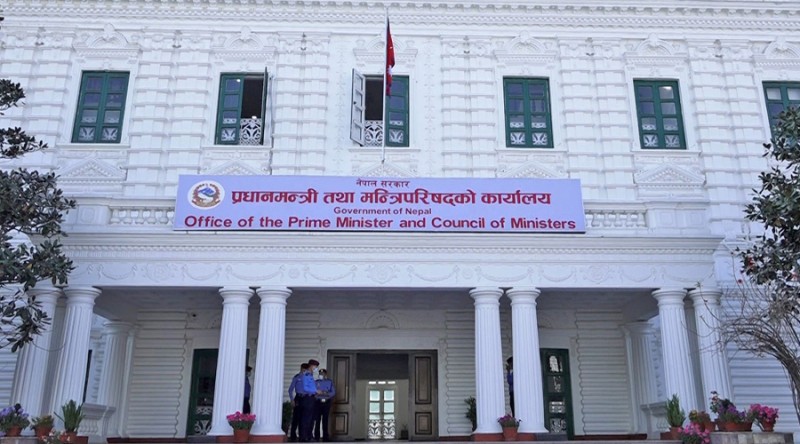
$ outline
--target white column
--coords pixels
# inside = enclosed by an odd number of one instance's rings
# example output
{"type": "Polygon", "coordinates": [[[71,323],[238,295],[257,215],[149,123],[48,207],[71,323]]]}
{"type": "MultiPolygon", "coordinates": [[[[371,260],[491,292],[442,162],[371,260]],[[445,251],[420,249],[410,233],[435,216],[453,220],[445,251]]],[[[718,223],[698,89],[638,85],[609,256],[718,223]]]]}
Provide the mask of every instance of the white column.
{"type": "Polygon", "coordinates": [[[687,412],[693,409],[697,409],[696,400],[697,396],[693,374],[692,362],[684,306],[684,299],[687,292],[683,289],[660,289],[653,292],[653,296],[658,302],[662,341],[662,349],[665,380],[666,395],[669,399],[674,393],[678,395],[682,408],[687,412]]]}
{"type": "Polygon", "coordinates": [[[92,287],[67,287],[64,291],[67,302],[66,311],[64,319],[63,344],[59,354],[56,370],[53,398],[54,402],[53,409],[57,412],[61,412],[61,406],[74,399],[80,405],[82,402],[87,365],[91,332],[93,311],[95,300],[101,293],[99,289],[92,287]]]}
{"type": "Polygon", "coordinates": [[[544,412],[541,362],[539,352],[539,339],[536,300],[540,294],[540,290],[533,288],[523,288],[515,287],[505,292],[511,300],[512,314],[512,342],[513,346],[515,411],[516,417],[521,420],[518,433],[547,433],[544,424],[544,412]]]}
{"type": "Polygon", "coordinates": [[[226,287],[219,290],[223,300],[223,311],[220,332],[220,337],[215,384],[212,418],[212,425],[208,435],[232,435],[232,429],[226,420],[226,416],[242,409],[244,397],[244,384],[246,361],[248,309],[249,300],[253,293],[252,289],[245,287],[226,287]]]}
{"type": "Polygon", "coordinates": [[[625,324],[623,328],[627,337],[629,352],[629,367],[632,389],[634,394],[633,399],[634,418],[636,419],[636,432],[648,432],[648,420],[641,408],[642,405],[662,400],[657,399],[658,395],[657,386],[654,351],[652,343],[656,329],[648,322],[643,321],[625,324]]]}
{"type": "Polygon", "coordinates": [[[505,414],[503,362],[501,348],[499,305],[499,299],[504,292],[499,288],[491,287],[481,287],[470,290],[470,295],[474,299],[475,311],[475,360],[476,382],[477,427],[473,434],[498,434],[502,431],[497,419],[505,414]]]}
{"type": "Polygon", "coordinates": [[[43,328],[40,334],[31,342],[27,344],[20,350],[12,387],[11,404],[20,403],[27,412],[34,416],[50,413],[43,408],[45,392],[43,389],[45,385],[49,354],[51,349],[52,323],[58,298],[61,296],[61,290],[55,287],[49,282],[39,282],[35,287],[28,290],[28,295],[34,298],[40,304],[40,308],[50,319],[51,324],[43,328]]]}
{"type": "Polygon", "coordinates": [[[256,361],[253,388],[254,393],[252,410],[256,417],[256,421],[251,432],[254,435],[276,435],[283,436],[285,432],[281,428],[282,414],[285,339],[285,324],[287,299],[291,296],[291,290],[285,287],[262,287],[255,290],[260,298],[260,311],[256,361]]]}
{"type": "Polygon", "coordinates": [[[703,391],[705,402],[705,410],[710,412],[710,392],[715,391],[724,397],[732,397],[730,378],[727,355],[719,333],[720,313],[720,299],[723,291],[715,288],[690,290],[689,295],[693,302],[695,315],[703,391]]]}
{"type": "Polygon", "coordinates": [[[104,327],[105,344],[104,351],[104,365],[101,373],[97,398],[97,404],[114,407],[116,410],[110,419],[107,429],[110,436],[118,436],[119,420],[122,410],[122,395],[124,387],[124,374],[125,376],[129,333],[133,327],[131,323],[121,322],[105,322],[104,327]]]}

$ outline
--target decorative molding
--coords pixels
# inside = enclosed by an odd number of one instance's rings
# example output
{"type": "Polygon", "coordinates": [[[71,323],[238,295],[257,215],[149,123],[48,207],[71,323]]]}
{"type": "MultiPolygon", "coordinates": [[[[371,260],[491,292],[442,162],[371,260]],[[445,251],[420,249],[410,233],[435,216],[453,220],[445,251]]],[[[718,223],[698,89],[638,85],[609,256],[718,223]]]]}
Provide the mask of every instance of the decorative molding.
{"type": "MultiPolygon", "coordinates": [[[[355,57],[357,66],[363,69],[383,65],[386,54],[386,44],[384,34],[382,33],[367,41],[363,39],[357,40],[353,53],[355,57]]],[[[418,51],[413,40],[406,40],[393,35],[393,43],[395,51],[396,66],[403,71],[411,71],[414,67],[418,51]]]]}
{"type": "Polygon", "coordinates": [[[493,54],[498,61],[505,65],[550,65],[556,61],[558,57],[558,51],[552,47],[552,44],[544,42],[526,33],[522,33],[521,35],[509,41],[501,47],[494,50],[493,54]]]}
{"type": "Polygon", "coordinates": [[[89,182],[102,181],[106,180],[114,182],[124,180],[125,176],[125,172],[120,168],[103,161],[96,158],[84,158],[64,168],[59,174],[59,181],[70,182],[78,181],[89,182]]]}
{"type": "Polygon", "coordinates": [[[671,185],[690,186],[701,186],[705,184],[705,177],[701,174],[676,165],[663,164],[651,169],[641,170],[634,174],[634,183],[640,186],[667,186],[671,185]]]}
{"type": "Polygon", "coordinates": [[[364,325],[365,328],[370,329],[396,329],[400,328],[400,324],[396,316],[384,310],[381,310],[368,317],[364,325]]]}
{"type": "Polygon", "coordinates": [[[262,175],[266,172],[252,167],[250,162],[246,163],[240,160],[232,160],[213,167],[207,167],[203,169],[204,174],[215,175],[262,175]]]}
{"type": "Polygon", "coordinates": [[[623,55],[626,63],[632,65],[640,67],[663,66],[679,66],[685,63],[688,54],[684,52],[679,44],[660,39],[655,34],[651,34],[646,38],[635,45],[628,45],[627,50],[623,55]]]}
{"type": "Polygon", "coordinates": [[[497,173],[497,177],[516,178],[541,178],[545,179],[566,178],[567,175],[563,168],[553,168],[553,165],[545,165],[535,161],[531,161],[513,170],[506,172],[504,169],[500,169],[497,173]]]}
{"type": "Polygon", "coordinates": [[[767,45],[765,49],[759,54],[755,54],[753,58],[758,69],[786,69],[796,70],[800,69],[800,44],[788,41],[782,36],[767,45]]]}
{"type": "Polygon", "coordinates": [[[120,32],[115,29],[113,25],[106,23],[102,31],[82,33],[74,44],[72,45],[79,57],[88,58],[121,59],[135,60],[140,55],[141,47],[138,42],[132,42],[120,32]]]}
{"type": "Polygon", "coordinates": [[[238,34],[232,35],[219,35],[212,46],[212,53],[219,60],[229,62],[233,61],[250,60],[254,62],[258,61],[273,65],[275,61],[278,47],[278,36],[275,34],[259,34],[253,33],[249,27],[243,26],[238,34]]]}
{"type": "Polygon", "coordinates": [[[414,177],[414,175],[398,166],[390,163],[379,163],[379,164],[368,167],[364,169],[356,175],[363,177],[414,177]]]}

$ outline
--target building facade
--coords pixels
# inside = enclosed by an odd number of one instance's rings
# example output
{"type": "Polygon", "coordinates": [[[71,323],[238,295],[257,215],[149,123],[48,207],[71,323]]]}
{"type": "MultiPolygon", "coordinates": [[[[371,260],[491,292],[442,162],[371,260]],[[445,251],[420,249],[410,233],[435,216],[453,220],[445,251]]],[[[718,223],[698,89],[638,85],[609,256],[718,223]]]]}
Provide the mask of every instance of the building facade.
{"type": "Polygon", "coordinates": [[[737,282],[731,253],[754,228],[743,222],[742,210],[764,164],[761,145],[770,138],[770,121],[783,108],[800,102],[800,27],[793,1],[640,2],[550,4],[542,1],[362,2],[163,0],[8,0],[0,33],[0,75],[21,83],[28,93],[25,106],[5,112],[1,126],[20,126],[49,144],[49,150],[0,165],[57,170],[61,187],[79,203],[67,216],[65,246],[76,267],[65,289],[40,285],[33,290],[54,319],[52,329],[18,355],[1,354],[0,400],[19,402],[34,414],[52,412],[69,399],[84,400],[88,416],[81,429],[94,440],[178,440],[231,433],[224,416],[241,408],[246,364],[253,366],[254,433],[261,442],[281,439],[281,404],[300,363],[317,358],[331,373],[339,390],[330,425],[336,439],[418,439],[495,438],[501,429],[495,419],[511,409],[502,365],[514,355],[515,409],[523,434],[548,434],[579,438],[657,436],[665,427],[663,401],[676,392],[685,410],[707,408],[713,390],[741,405],[760,402],[781,408],[778,430],[797,431],[788,383],[778,363],[721,346],[714,327],[724,315],[728,290],[737,282]],[[190,231],[173,229],[179,175],[294,176],[299,183],[317,176],[368,178],[580,179],[585,210],[586,233],[333,231],[190,231]],[[388,8],[396,59],[391,97],[384,102],[385,15],[388,8]],[[467,397],[477,399],[477,429],[465,418],[467,397]]]}

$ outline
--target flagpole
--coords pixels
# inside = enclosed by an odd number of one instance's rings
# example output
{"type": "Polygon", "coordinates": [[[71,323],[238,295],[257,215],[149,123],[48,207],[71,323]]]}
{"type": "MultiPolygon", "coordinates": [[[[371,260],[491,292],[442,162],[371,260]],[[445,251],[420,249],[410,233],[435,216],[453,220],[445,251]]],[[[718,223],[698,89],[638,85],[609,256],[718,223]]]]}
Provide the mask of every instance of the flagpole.
{"type": "Polygon", "coordinates": [[[386,152],[386,140],[388,136],[388,125],[386,119],[386,113],[388,97],[386,93],[386,86],[387,80],[386,76],[388,67],[388,29],[389,25],[388,12],[388,7],[385,5],[384,42],[385,40],[383,72],[383,86],[382,90],[384,94],[384,97],[382,101],[383,105],[382,114],[383,134],[382,141],[382,147],[381,164],[385,164],[386,152]]]}

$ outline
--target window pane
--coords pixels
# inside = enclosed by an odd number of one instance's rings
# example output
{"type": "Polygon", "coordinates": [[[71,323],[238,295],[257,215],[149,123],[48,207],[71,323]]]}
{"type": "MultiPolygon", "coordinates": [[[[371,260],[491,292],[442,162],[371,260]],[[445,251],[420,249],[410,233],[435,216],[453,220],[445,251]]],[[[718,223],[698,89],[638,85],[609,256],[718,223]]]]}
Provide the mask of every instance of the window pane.
{"type": "Polygon", "coordinates": [[[643,137],[644,146],[652,148],[653,147],[658,147],[658,139],[657,135],[653,134],[644,134],[643,137]]]}
{"type": "Polygon", "coordinates": [[[393,81],[391,86],[391,90],[390,91],[391,95],[405,95],[406,93],[406,83],[401,81],[393,81]]]}
{"type": "Polygon", "coordinates": [[[97,119],[97,115],[98,111],[95,109],[85,109],[82,114],[81,119],[81,123],[96,123],[97,119]]]}
{"type": "Polygon", "coordinates": [[[120,117],[121,111],[117,110],[107,110],[109,111],[105,111],[104,123],[111,124],[116,124],[120,122],[120,117]]]}
{"type": "Polygon", "coordinates": [[[394,403],[392,402],[387,402],[385,403],[384,404],[384,412],[387,413],[394,413],[394,403]]]}
{"type": "Polygon", "coordinates": [[[235,124],[239,121],[237,114],[235,111],[225,111],[224,110],[223,115],[222,123],[226,125],[235,124]]]}
{"type": "Polygon", "coordinates": [[[227,79],[225,82],[225,92],[228,93],[233,93],[238,92],[241,85],[241,79],[227,79]]]}
{"type": "Polygon", "coordinates": [[[378,402],[371,402],[369,405],[369,412],[372,413],[379,413],[381,412],[380,407],[380,403],[378,402]]]}
{"type": "Polygon", "coordinates": [[[95,127],[80,127],[78,134],[78,141],[94,141],[95,133],[95,127]]]}
{"type": "Polygon", "coordinates": [[[124,91],[124,87],[126,82],[126,80],[122,78],[114,77],[116,78],[111,78],[109,81],[109,90],[115,92],[120,92],[124,91]]]}
{"type": "Polygon", "coordinates": [[[798,88],[788,88],[787,91],[788,99],[791,101],[800,101],[800,89],[798,88]]]}
{"type": "Polygon", "coordinates": [[[782,100],[781,95],[780,88],[767,88],[766,91],[767,99],[770,100],[782,100]]]}
{"type": "Polygon", "coordinates": [[[118,128],[112,127],[104,127],[102,130],[101,140],[106,141],[115,141],[118,137],[118,128]]]}
{"type": "Polygon", "coordinates": [[[380,401],[380,391],[378,390],[370,390],[369,397],[370,401],[380,401]]]}
{"type": "Polygon", "coordinates": [[[400,144],[404,143],[404,133],[402,130],[390,129],[389,131],[389,135],[388,142],[394,143],[395,144],[400,144]]]}
{"type": "Polygon", "coordinates": [[[542,113],[546,111],[545,102],[546,101],[539,99],[535,99],[537,100],[531,100],[530,102],[531,112],[538,113],[542,113]]]}
{"type": "Polygon", "coordinates": [[[405,113],[401,113],[391,112],[389,114],[389,119],[390,125],[392,125],[401,126],[405,124],[405,113]]]}
{"type": "Polygon", "coordinates": [[[86,91],[99,91],[102,89],[103,79],[102,77],[91,76],[87,78],[86,85],[86,91]]]}
{"type": "Polygon", "coordinates": [[[526,140],[525,133],[523,132],[513,132],[511,133],[510,134],[510,143],[513,145],[524,145],[526,144],[526,140]]]}
{"type": "Polygon", "coordinates": [[[390,109],[395,110],[399,110],[401,111],[406,109],[405,100],[403,97],[399,97],[393,96],[389,98],[389,105],[390,109]]]}
{"type": "Polygon", "coordinates": [[[636,95],[638,99],[647,100],[652,100],[653,96],[653,92],[652,87],[648,86],[639,86],[636,91],[636,95]]]}
{"type": "Polygon", "coordinates": [[[524,116],[522,115],[515,115],[509,117],[509,124],[510,128],[523,128],[524,126],[524,116]]]}
{"type": "Polygon", "coordinates": [[[678,129],[678,120],[675,118],[666,118],[663,120],[664,130],[667,131],[677,131],[678,129]]]}
{"type": "Polygon", "coordinates": [[[544,97],[545,93],[545,88],[544,84],[538,83],[536,84],[530,84],[529,87],[529,95],[532,97],[544,97]]]}
{"type": "Polygon", "coordinates": [[[385,390],[384,393],[384,400],[389,401],[394,401],[394,390],[385,390]]]}
{"type": "Polygon", "coordinates": [[[640,112],[643,114],[648,115],[652,115],[655,113],[654,108],[654,102],[650,102],[644,101],[646,102],[640,102],[640,112]]]}
{"type": "Polygon", "coordinates": [[[666,135],[665,138],[666,146],[670,148],[676,148],[680,147],[679,135],[666,135]]]}
{"type": "Polygon", "coordinates": [[[109,107],[121,107],[122,105],[122,97],[124,97],[120,94],[108,94],[107,97],[106,102],[106,106],[109,107]]]}
{"type": "Polygon", "coordinates": [[[100,98],[100,94],[98,93],[88,93],[84,95],[84,103],[83,101],[84,106],[99,106],[100,98]]]}
{"type": "Polygon", "coordinates": [[[673,99],[674,97],[673,87],[671,86],[663,86],[659,87],[659,95],[661,99],[673,99]]]}
{"type": "Polygon", "coordinates": [[[224,100],[223,107],[226,108],[238,108],[239,104],[239,95],[225,95],[224,100]]]}
{"type": "Polygon", "coordinates": [[[546,128],[547,124],[547,120],[545,115],[540,115],[538,116],[532,116],[531,119],[531,124],[532,128],[546,128]]]}
{"type": "Polygon", "coordinates": [[[532,136],[532,141],[533,145],[540,146],[544,146],[548,144],[548,138],[547,133],[533,133],[532,136]]]}
{"type": "Polygon", "coordinates": [[[523,100],[519,99],[508,99],[508,111],[514,113],[522,113],[523,111],[523,100]]]}
{"type": "Polygon", "coordinates": [[[511,95],[520,96],[523,94],[523,85],[520,83],[507,83],[506,87],[507,95],[511,95]]]}
{"type": "Polygon", "coordinates": [[[657,129],[656,123],[656,119],[653,117],[649,117],[645,118],[641,118],[641,128],[644,130],[652,131],[657,129]]]}
{"type": "Polygon", "coordinates": [[[676,104],[673,102],[663,102],[665,103],[661,103],[661,110],[663,115],[675,115],[676,113],[676,104]]]}

